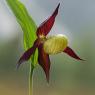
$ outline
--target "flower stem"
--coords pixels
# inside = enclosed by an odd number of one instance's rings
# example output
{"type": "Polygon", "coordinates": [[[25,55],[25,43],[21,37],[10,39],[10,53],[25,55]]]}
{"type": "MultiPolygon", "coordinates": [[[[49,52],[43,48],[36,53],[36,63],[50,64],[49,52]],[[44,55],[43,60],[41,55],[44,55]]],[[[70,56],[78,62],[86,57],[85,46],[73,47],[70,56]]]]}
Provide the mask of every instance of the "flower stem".
{"type": "Polygon", "coordinates": [[[34,65],[33,67],[31,63],[30,65],[30,69],[29,76],[29,95],[33,95],[33,75],[34,65]]]}

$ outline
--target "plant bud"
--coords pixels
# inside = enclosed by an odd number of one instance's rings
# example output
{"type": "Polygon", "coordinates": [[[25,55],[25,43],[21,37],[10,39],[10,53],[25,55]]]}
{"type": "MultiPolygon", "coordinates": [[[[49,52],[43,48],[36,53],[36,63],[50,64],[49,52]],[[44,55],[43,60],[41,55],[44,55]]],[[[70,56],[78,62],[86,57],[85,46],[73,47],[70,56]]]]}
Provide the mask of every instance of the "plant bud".
{"type": "Polygon", "coordinates": [[[48,54],[55,54],[65,51],[63,50],[67,47],[68,41],[66,36],[59,34],[60,35],[52,36],[48,38],[47,39],[44,43],[44,47],[43,45],[44,51],[48,54]]]}

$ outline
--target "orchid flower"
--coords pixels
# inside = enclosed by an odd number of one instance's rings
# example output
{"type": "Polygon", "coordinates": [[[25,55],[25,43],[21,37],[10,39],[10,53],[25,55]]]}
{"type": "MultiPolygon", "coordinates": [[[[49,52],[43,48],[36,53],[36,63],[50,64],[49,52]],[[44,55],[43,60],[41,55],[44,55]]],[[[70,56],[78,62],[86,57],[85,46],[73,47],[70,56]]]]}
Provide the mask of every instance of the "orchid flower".
{"type": "Polygon", "coordinates": [[[50,63],[51,65],[49,55],[56,54],[63,52],[72,57],[73,58],[77,59],[78,60],[82,60],[68,45],[68,40],[66,36],[62,34],[55,35],[53,36],[47,37],[48,34],[52,28],[54,24],[56,17],[58,14],[58,12],[60,4],[59,3],[57,7],[51,16],[46,20],[38,27],[36,32],[37,38],[34,43],[33,46],[26,51],[24,53],[20,58],[18,62],[18,68],[24,61],[28,61],[30,59],[31,55],[33,55],[35,52],[36,48],[38,48],[38,62],[39,64],[43,69],[45,73],[47,81],[49,82],[49,77],[50,67],[50,63]]]}

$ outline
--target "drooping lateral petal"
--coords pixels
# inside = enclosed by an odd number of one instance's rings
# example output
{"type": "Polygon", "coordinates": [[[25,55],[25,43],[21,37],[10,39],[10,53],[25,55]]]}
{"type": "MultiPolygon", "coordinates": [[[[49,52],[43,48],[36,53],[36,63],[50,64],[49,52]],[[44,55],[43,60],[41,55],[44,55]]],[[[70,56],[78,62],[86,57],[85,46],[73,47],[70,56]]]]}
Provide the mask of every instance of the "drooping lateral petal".
{"type": "Polygon", "coordinates": [[[60,6],[60,2],[57,7],[51,16],[40,25],[37,30],[37,36],[40,37],[38,36],[42,35],[46,36],[50,31],[54,24],[56,16],[57,16],[59,7],[60,6]]]}
{"type": "Polygon", "coordinates": [[[78,60],[84,60],[80,58],[70,47],[68,47],[62,52],[64,52],[70,56],[78,60]]]}
{"type": "Polygon", "coordinates": [[[18,62],[17,67],[18,68],[22,62],[29,60],[31,56],[35,51],[39,44],[39,40],[37,39],[34,43],[33,47],[30,48],[26,51],[24,53],[20,58],[18,62]]]}
{"type": "Polygon", "coordinates": [[[43,44],[40,44],[38,49],[39,53],[38,58],[39,65],[43,68],[44,71],[46,76],[47,82],[49,82],[49,78],[50,64],[50,60],[49,55],[45,53],[43,48],[43,44]]]}

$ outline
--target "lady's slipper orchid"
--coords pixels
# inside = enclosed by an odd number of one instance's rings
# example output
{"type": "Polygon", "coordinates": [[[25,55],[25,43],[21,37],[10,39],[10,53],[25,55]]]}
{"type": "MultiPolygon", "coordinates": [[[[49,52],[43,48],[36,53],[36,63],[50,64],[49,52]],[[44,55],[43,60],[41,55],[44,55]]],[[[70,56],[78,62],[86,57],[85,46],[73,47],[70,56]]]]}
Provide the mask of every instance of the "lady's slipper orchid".
{"type": "Polygon", "coordinates": [[[77,56],[73,50],[68,46],[68,41],[67,37],[61,34],[55,36],[47,37],[47,35],[50,31],[54,24],[56,16],[57,16],[58,12],[58,10],[60,5],[59,3],[57,7],[51,16],[39,26],[36,32],[38,38],[35,41],[33,47],[29,48],[21,57],[19,60],[18,64],[18,68],[20,64],[25,61],[29,60],[29,59],[34,52],[35,52],[36,48],[38,48],[38,53],[39,51],[38,58],[38,62],[39,64],[43,69],[46,75],[47,81],[49,81],[49,77],[50,65],[50,61],[49,54],[59,54],[57,53],[63,52],[74,58],[78,60],[82,60],[81,58],[77,56]]]}

